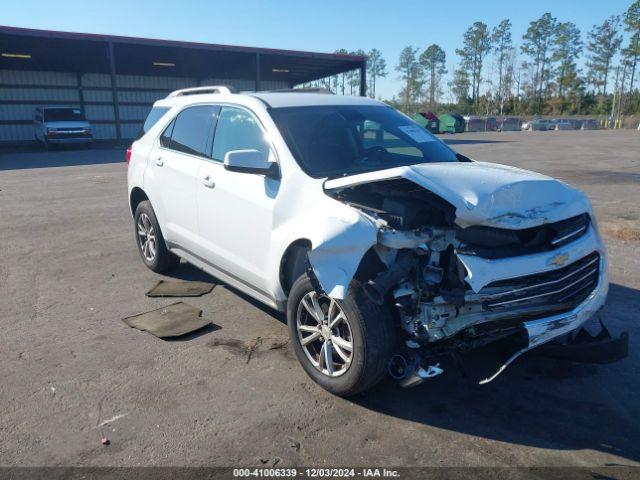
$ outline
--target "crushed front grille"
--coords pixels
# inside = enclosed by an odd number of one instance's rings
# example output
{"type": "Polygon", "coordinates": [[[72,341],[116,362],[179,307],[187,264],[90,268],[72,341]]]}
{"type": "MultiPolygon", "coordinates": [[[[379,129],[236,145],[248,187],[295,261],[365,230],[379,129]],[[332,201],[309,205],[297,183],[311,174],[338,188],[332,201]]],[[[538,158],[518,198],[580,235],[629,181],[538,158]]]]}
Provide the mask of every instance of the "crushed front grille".
{"type": "Polygon", "coordinates": [[[586,213],[560,221],[520,230],[503,229],[485,226],[470,226],[460,231],[458,237],[463,244],[457,249],[461,253],[475,255],[485,258],[492,259],[511,257],[521,255],[550,251],[578,239],[587,232],[590,224],[590,217],[586,213]]]}

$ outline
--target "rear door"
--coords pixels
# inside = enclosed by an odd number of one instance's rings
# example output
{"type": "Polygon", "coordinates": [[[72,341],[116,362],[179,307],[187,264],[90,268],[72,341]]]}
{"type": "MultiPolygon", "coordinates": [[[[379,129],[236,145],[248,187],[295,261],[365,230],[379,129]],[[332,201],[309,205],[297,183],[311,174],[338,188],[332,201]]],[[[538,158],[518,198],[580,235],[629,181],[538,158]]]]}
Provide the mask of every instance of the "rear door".
{"type": "Polygon", "coordinates": [[[197,192],[199,228],[202,244],[207,250],[206,257],[219,269],[239,280],[267,294],[270,276],[269,255],[273,225],[273,212],[280,181],[257,174],[234,172],[225,169],[223,163],[225,154],[233,150],[256,149],[274,158],[264,130],[256,116],[245,108],[233,106],[222,106],[218,118],[210,161],[201,163],[197,192]]]}
{"type": "Polygon", "coordinates": [[[210,105],[197,105],[184,108],[165,129],[151,151],[145,176],[145,187],[151,200],[165,238],[169,244],[177,245],[189,251],[196,252],[198,244],[196,190],[198,169],[209,148],[218,107],[210,105]]]}

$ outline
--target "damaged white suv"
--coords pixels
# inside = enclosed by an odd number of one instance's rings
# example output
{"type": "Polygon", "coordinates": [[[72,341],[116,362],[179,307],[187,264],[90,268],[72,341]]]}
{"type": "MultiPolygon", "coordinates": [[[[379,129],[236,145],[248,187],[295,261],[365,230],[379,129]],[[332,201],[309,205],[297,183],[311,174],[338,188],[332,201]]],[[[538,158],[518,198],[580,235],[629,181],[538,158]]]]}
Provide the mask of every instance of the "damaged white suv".
{"type": "Polygon", "coordinates": [[[494,343],[511,345],[498,372],[523,352],[577,330],[603,306],[608,288],[606,253],[588,200],[577,190],[559,181],[518,168],[473,161],[459,154],[396,110],[371,99],[316,93],[276,92],[233,94],[225,86],[180,90],[155,103],[139,139],[131,146],[128,172],[129,196],[138,247],[145,265],[158,273],[176,266],[181,258],[275,309],[286,312],[292,345],[305,371],[324,388],[338,395],[351,395],[377,384],[387,372],[406,386],[441,373],[438,357],[494,343]]]}

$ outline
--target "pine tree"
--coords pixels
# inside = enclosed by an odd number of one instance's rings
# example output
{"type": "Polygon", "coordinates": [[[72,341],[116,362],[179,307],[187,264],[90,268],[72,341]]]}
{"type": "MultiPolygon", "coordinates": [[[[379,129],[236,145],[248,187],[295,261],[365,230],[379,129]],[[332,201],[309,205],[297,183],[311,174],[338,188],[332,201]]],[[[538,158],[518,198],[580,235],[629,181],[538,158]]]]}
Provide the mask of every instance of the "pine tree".
{"type": "Polygon", "coordinates": [[[622,53],[629,65],[630,71],[630,85],[629,90],[632,91],[634,86],[635,76],[638,60],[640,57],[640,0],[636,0],[628,9],[624,15],[625,30],[631,33],[631,37],[629,41],[629,45],[623,49],[622,53]]]}
{"type": "Polygon", "coordinates": [[[373,48],[368,55],[368,71],[371,81],[369,91],[371,98],[375,98],[376,94],[376,80],[379,78],[384,78],[388,75],[386,68],[387,68],[386,61],[379,50],[373,48]]]}
{"type": "Polygon", "coordinates": [[[493,50],[496,55],[498,62],[498,74],[499,78],[498,91],[498,100],[500,104],[500,109],[502,114],[503,105],[507,83],[507,65],[508,57],[512,49],[511,22],[507,19],[501,21],[499,25],[492,30],[492,38],[493,50]]]}
{"type": "Polygon", "coordinates": [[[577,86],[576,81],[578,77],[578,72],[576,62],[582,51],[582,43],[579,29],[576,25],[570,22],[564,22],[558,24],[554,33],[553,40],[553,50],[551,60],[558,65],[556,70],[558,90],[558,98],[560,105],[560,113],[564,111],[564,98],[567,89],[575,88],[577,86]]]}
{"type": "MultiPolygon", "coordinates": [[[[349,80],[350,94],[355,95],[359,94],[359,87],[361,82],[360,75],[360,70],[352,70],[348,75],[349,80]]],[[[366,56],[366,53],[361,49],[355,50],[357,51],[350,52],[351,55],[360,56],[366,56]]]]}
{"type": "MultiPolygon", "coordinates": [[[[347,76],[348,72],[344,72],[340,74],[340,87],[341,95],[345,95],[346,93],[346,88],[347,76]]],[[[334,53],[343,55],[347,55],[349,52],[345,49],[339,49],[334,52],[334,53]]],[[[337,89],[336,92],[337,94],[337,89]]]]}
{"type": "Polygon", "coordinates": [[[600,26],[594,26],[592,30],[588,33],[589,41],[586,47],[590,53],[587,65],[589,69],[589,77],[593,85],[600,91],[600,87],[602,87],[602,91],[606,96],[608,79],[610,73],[612,61],[619,49],[622,41],[622,37],[619,33],[620,19],[618,16],[613,16],[605,20],[600,26]]]}
{"type": "Polygon", "coordinates": [[[435,107],[436,99],[440,93],[440,84],[442,76],[448,72],[445,67],[446,59],[446,54],[438,44],[432,44],[420,55],[419,62],[428,78],[428,95],[429,107],[432,111],[435,107]]]}
{"type": "Polygon", "coordinates": [[[467,72],[463,67],[462,67],[455,70],[453,79],[450,84],[451,90],[456,99],[456,102],[460,105],[465,105],[470,103],[469,93],[469,89],[471,86],[471,81],[467,72]]]}
{"type": "Polygon", "coordinates": [[[398,64],[395,69],[399,72],[399,79],[403,81],[404,85],[402,93],[404,100],[404,107],[407,111],[415,98],[416,86],[418,82],[419,72],[418,73],[419,67],[416,57],[418,49],[414,48],[411,45],[403,48],[400,54],[398,64]]]}
{"type": "Polygon", "coordinates": [[[556,30],[557,20],[549,13],[545,13],[537,20],[530,22],[529,26],[526,32],[523,36],[523,43],[521,47],[522,52],[531,58],[531,62],[528,62],[533,69],[533,76],[532,80],[533,94],[541,107],[549,79],[549,65],[551,61],[551,51],[554,34],[556,30]]]}
{"type": "Polygon", "coordinates": [[[472,100],[474,104],[478,103],[483,63],[485,57],[491,49],[491,38],[486,24],[482,22],[475,22],[465,33],[463,39],[463,49],[456,49],[456,54],[460,56],[462,60],[462,67],[471,71],[472,100]]]}

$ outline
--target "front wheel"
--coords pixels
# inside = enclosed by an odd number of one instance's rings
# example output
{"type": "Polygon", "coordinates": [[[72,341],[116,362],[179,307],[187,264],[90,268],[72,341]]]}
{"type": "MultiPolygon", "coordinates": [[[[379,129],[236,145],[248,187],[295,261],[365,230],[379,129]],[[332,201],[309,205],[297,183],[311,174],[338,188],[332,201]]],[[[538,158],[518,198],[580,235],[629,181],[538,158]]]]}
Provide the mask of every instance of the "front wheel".
{"type": "Polygon", "coordinates": [[[344,301],[336,300],[315,291],[308,277],[305,273],[292,286],[287,305],[287,319],[290,337],[297,357],[307,374],[317,383],[329,392],[341,396],[351,396],[372,387],[380,381],[386,373],[388,362],[395,346],[395,330],[392,317],[386,307],[373,304],[365,295],[359,282],[353,280],[344,301]]]}

